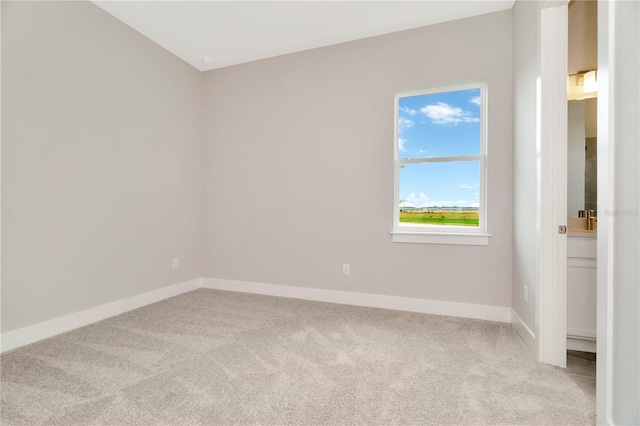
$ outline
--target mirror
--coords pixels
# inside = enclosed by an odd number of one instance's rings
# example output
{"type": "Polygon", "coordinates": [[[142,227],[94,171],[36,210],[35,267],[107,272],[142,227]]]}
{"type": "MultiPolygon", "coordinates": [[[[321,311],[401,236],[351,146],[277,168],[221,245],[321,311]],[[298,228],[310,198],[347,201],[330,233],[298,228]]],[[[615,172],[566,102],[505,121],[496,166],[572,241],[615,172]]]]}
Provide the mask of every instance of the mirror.
{"type": "Polygon", "coordinates": [[[597,215],[597,97],[588,99],[568,101],[568,149],[567,153],[568,161],[567,175],[568,181],[567,204],[567,213],[569,217],[576,217],[578,210],[595,210],[597,215]]]}

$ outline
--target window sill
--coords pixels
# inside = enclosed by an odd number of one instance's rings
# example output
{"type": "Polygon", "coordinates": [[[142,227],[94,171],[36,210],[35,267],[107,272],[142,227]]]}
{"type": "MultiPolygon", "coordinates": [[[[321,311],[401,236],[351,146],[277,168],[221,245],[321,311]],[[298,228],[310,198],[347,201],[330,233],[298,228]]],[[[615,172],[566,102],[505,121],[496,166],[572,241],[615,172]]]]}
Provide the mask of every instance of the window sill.
{"type": "Polygon", "coordinates": [[[443,233],[411,232],[396,231],[391,232],[392,238],[392,242],[397,243],[439,244],[458,245],[466,245],[487,246],[489,243],[490,234],[478,233],[443,233]]]}

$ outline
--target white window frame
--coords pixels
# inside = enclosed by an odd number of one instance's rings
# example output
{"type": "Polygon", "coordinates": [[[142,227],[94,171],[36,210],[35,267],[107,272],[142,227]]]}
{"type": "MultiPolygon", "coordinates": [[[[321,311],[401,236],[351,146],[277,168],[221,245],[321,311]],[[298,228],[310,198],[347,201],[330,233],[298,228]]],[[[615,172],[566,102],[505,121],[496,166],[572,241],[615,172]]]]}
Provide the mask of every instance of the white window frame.
{"type": "Polygon", "coordinates": [[[392,241],[403,243],[452,244],[475,245],[488,245],[490,236],[487,230],[487,85],[485,81],[472,82],[472,83],[453,85],[421,90],[408,91],[396,93],[394,99],[394,192],[392,241]],[[403,159],[399,158],[398,136],[399,102],[400,98],[457,91],[469,89],[480,89],[480,151],[479,155],[403,159]],[[400,165],[411,164],[463,161],[479,161],[480,165],[479,210],[479,227],[472,227],[449,225],[428,225],[402,224],[399,220],[399,209],[398,205],[400,176],[399,177],[400,165]]]}

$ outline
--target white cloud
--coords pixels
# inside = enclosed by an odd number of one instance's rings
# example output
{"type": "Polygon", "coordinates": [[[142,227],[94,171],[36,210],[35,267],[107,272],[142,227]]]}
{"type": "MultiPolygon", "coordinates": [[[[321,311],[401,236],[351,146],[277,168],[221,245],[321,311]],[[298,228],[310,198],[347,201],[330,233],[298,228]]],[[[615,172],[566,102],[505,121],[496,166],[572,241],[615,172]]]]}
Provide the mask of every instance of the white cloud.
{"type": "Polygon", "coordinates": [[[456,202],[456,206],[461,207],[479,207],[479,203],[466,200],[459,200],[456,202]]]}
{"type": "Polygon", "coordinates": [[[479,118],[475,117],[470,112],[464,111],[460,108],[450,106],[443,102],[439,102],[435,105],[428,105],[421,109],[420,111],[430,118],[434,124],[451,124],[455,125],[461,123],[470,123],[479,122],[479,118]]]}
{"type": "Polygon", "coordinates": [[[400,207],[414,207],[418,208],[423,207],[479,207],[479,203],[474,201],[462,200],[453,201],[453,200],[430,201],[427,195],[423,193],[418,194],[420,195],[415,195],[415,193],[410,193],[406,198],[400,205],[400,207]]]}
{"type": "Polygon", "coordinates": [[[419,152],[417,153],[421,154],[425,154],[428,152],[426,151],[421,149],[417,151],[419,152]]]}
{"type": "Polygon", "coordinates": [[[451,200],[447,200],[443,201],[439,201],[429,202],[429,207],[478,207],[480,203],[476,202],[472,202],[467,200],[459,200],[455,201],[451,200]]]}
{"type": "Polygon", "coordinates": [[[475,96],[477,97],[473,97],[469,102],[480,106],[481,100],[480,96],[475,96]]]}
{"type": "Polygon", "coordinates": [[[420,193],[420,195],[416,196],[415,193],[410,193],[406,198],[400,205],[400,207],[425,207],[429,205],[429,198],[424,193],[420,193]]]}
{"type": "Polygon", "coordinates": [[[400,129],[405,129],[413,127],[414,123],[412,120],[402,117],[401,116],[398,120],[398,124],[400,129]]]}
{"type": "Polygon", "coordinates": [[[414,116],[417,112],[416,110],[406,107],[399,107],[399,110],[411,116],[414,116]]]}
{"type": "Polygon", "coordinates": [[[450,207],[455,206],[458,204],[454,201],[446,200],[444,201],[437,201],[430,203],[430,206],[435,207],[450,207]]]}
{"type": "Polygon", "coordinates": [[[406,140],[402,138],[398,138],[398,147],[400,151],[406,151],[405,146],[406,140]]]}
{"type": "Polygon", "coordinates": [[[458,184],[457,187],[459,189],[470,189],[477,188],[479,187],[479,183],[475,183],[471,184],[464,183],[462,184],[458,184]]]}

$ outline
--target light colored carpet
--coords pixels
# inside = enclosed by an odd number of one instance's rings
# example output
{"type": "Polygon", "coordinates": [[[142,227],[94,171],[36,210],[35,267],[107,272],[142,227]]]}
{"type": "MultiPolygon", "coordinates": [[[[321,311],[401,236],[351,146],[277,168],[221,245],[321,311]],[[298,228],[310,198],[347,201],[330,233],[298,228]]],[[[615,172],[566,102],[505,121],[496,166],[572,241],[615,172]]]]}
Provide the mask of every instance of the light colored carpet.
{"type": "Polygon", "coordinates": [[[457,424],[594,424],[594,406],[562,370],[537,363],[513,328],[506,324],[201,289],[79,329],[5,354],[1,361],[1,424],[6,425],[32,424],[175,425],[200,424],[457,424]]]}

